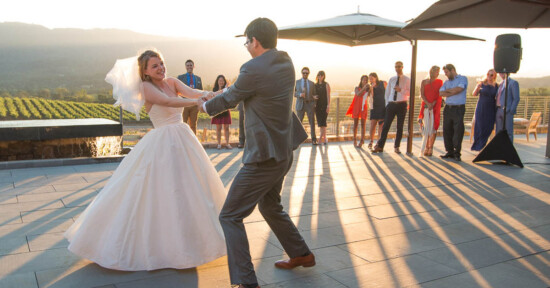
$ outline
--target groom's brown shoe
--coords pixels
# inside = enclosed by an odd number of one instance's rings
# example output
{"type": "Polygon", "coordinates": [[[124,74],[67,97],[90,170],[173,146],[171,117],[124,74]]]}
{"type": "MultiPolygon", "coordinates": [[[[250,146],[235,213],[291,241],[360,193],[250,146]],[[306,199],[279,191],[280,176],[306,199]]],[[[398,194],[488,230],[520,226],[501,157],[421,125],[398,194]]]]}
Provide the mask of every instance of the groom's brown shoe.
{"type": "Polygon", "coordinates": [[[315,259],[315,257],[312,252],[308,255],[299,257],[291,258],[287,260],[281,260],[276,262],[275,265],[277,268],[284,269],[292,269],[299,266],[307,267],[311,267],[315,265],[316,264],[315,259]]]}

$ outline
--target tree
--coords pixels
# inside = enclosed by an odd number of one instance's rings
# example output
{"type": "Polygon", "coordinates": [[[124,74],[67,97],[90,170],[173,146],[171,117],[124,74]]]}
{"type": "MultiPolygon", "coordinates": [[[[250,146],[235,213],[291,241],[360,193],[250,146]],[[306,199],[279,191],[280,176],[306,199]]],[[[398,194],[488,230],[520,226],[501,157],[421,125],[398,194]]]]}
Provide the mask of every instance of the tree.
{"type": "Polygon", "coordinates": [[[49,89],[45,88],[43,89],[41,89],[38,94],[38,97],[46,99],[50,99],[51,97],[51,93],[49,89]]]}
{"type": "Polygon", "coordinates": [[[69,90],[67,88],[63,87],[59,87],[55,89],[55,92],[52,98],[55,99],[63,99],[69,95],[69,90]]]}

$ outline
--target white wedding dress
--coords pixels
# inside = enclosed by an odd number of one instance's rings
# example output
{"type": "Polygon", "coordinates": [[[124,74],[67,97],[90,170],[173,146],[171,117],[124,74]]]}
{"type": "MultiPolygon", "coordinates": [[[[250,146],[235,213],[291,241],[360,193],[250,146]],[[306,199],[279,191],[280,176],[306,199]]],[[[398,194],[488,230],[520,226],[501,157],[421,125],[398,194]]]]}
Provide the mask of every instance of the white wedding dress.
{"type": "Polygon", "coordinates": [[[145,135],[121,163],[105,186],[93,201],[66,232],[65,237],[70,241],[69,250],[106,268],[129,271],[169,268],[183,269],[198,266],[226,255],[226,247],[222,229],[217,218],[226,197],[225,189],[208,156],[188,125],[182,122],[182,108],[172,108],[154,105],[149,114],[155,128],[145,135]]]}

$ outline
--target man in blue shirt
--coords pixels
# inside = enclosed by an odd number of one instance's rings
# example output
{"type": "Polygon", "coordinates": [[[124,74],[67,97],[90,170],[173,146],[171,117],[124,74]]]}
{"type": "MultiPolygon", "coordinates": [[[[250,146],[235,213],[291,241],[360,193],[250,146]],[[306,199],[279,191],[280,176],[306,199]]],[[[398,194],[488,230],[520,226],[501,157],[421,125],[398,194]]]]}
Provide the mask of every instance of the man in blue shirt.
{"type": "Polygon", "coordinates": [[[448,64],[443,67],[443,71],[448,79],[440,89],[440,96],[445,98],[445,102],[443,128],[443,135],[446,154],[439,156],[443,158],[453,158],[457,161],[461,161],[461,149],[464,133],[464,120],[466,97],[466,91],[468,83],[467,78],[461,75],[458,75],[453,64],[448,64]]]}

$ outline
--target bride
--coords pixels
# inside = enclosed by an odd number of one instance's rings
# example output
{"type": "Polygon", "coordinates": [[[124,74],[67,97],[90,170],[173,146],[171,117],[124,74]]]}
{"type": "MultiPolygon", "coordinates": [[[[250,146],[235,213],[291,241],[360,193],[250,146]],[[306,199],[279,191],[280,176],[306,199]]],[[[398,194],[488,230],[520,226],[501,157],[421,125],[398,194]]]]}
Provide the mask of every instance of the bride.
{"type": "Polygon", "coordinates": [[[183,269],[198,266],[226,255],[225,241],[218,217],[226,197],[225,189],[208,156],[190,128],[182,120],[183,107],[197,105],[197,99],[210,93],[190,88],[176,78],[167,78],[163,58],[157,51],[147,50],[138,57],[118,60],[105,79],[113,85],[113,93],[122,107],[139,115],[143,103],[155,128],[144,136],[120,164],[102,190],[64,235],[70,241],[69,250],[106,268],[129,271],[169,268],[183,269]],[[191,99],[181,98],[179,94],[191,99]]]}

